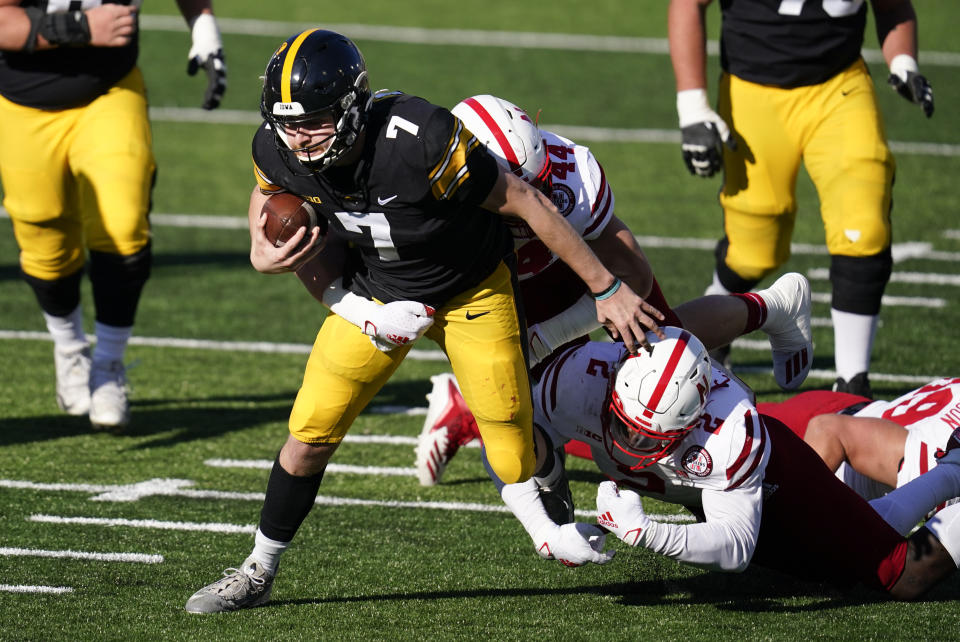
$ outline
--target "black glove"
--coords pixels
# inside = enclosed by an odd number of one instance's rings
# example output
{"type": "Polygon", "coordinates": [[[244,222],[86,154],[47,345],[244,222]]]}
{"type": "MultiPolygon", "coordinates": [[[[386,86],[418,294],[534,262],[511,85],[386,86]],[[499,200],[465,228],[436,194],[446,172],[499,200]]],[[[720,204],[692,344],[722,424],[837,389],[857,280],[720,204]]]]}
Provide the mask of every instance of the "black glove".
{"type": "Polygon", "coordinates": [[[681,128],[683,159],[690,173],[702,177],[711,177],[721,169],[723,165],[722,155],[724,143],[732,151],[736,149],[736,142],[727,130],[725,141],[715,121],[704,121],[681,128]]]}
{"type": "Polygon", "coordinates": [[[219,106],[227,86],[227,70],[222,49],[218,49],[215,53],[207,57],[205,61],[201,61],[199,56],[192,57],[188,62],[187,73],[191,76],[195,75],[201,66],[207,73],[208,83],[202,107],[207,110],[211,110],[219,106]]]}
{"type": "Polygon", "coordinates": [[[921,106],[926,117],[931,117],[934,111],[934,99],[932,87],[923,75],[907,70],[905,81],[899,74],[891,73],[888,78],[888,83],[903,97],[913,103],[921,106]]]}

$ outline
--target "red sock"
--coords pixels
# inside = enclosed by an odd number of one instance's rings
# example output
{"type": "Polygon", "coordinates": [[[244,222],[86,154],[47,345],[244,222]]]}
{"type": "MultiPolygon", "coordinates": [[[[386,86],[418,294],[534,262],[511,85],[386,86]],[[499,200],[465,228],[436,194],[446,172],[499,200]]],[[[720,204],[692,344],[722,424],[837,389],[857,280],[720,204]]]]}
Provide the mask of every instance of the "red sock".
{"type": "Polygon", "coordinates": [[[736,293],[729,295],[740,299],[747,305],[748,313],[747,324],[742,334],[747,334],[760,328],[766,322],[767,316],[767,306],[765,301],[758,294],[751,292],[742,294],[736,293]]]}

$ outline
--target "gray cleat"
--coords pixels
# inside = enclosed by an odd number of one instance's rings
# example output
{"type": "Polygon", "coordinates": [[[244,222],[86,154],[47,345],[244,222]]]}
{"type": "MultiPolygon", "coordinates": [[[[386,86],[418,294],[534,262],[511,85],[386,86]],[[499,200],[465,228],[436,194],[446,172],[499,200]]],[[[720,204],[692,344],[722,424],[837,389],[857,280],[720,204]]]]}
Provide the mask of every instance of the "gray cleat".
{"type": "Polygon", "coordinates": [[[202,588],[189,598],[185,606],[186,611],[192,613],[217,613],[261,606],[269,601],[275,575],[268,574],[258,562],[248,557],[239,569],[229,568],[222,573],[224,577],[202,588]]]}

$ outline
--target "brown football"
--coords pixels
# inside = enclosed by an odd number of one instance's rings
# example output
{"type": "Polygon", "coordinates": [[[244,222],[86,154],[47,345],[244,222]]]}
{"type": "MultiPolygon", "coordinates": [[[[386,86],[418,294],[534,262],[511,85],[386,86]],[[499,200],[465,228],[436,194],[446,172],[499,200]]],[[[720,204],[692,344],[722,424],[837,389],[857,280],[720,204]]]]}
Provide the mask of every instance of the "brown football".
{"type": "Polygon", "coordinates": [[[297,196],[290,193],[279,193],[270,196],[263,205],[262,211],[266,216],[265,234],[267,238],[274,246],[279,247],[292,237],[300,227],[307,227],[307,233],[304,238],[308,240],[311,230],[322,222],[312,204],[297,196]]]}

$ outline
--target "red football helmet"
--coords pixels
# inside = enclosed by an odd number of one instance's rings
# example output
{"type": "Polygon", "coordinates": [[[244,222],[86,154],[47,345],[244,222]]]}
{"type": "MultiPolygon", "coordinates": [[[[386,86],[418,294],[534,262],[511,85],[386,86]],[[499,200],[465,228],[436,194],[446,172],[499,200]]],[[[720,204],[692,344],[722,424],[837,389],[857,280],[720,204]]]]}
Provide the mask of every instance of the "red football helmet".
{"type": "Polygon", "coordinates": [[[672,451],[692,429],[705,407],[710,389],[712,368],[707,349],[694,335],[679,327],[662,327],[667,339],[660,340],[652,333],[646,333],[652,349],[648,352],[642,348],[637,355],[627,354],[614,375],[608,417],[603,429],[603,439],[608,453],[618,463],[634,470],[648,467],[672,451]]]}

